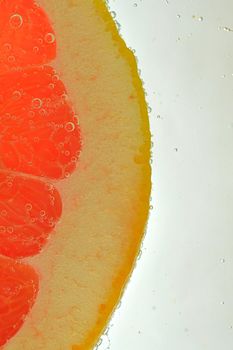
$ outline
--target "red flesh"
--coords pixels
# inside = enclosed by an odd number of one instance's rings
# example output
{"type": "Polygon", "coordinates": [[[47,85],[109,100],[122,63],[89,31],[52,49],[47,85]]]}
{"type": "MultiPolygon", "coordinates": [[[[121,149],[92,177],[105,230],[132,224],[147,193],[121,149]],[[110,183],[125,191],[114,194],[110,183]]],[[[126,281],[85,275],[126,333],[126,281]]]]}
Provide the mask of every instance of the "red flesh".
{"type": "Polygon", "coordinates": [[[38,275],[31,267],[10,258],[19,259],[38,254],[47,242],[62,212],[62,203],[59,193],[50,182],[53,179],[59,180],[67,177],[75,170],[81,147],[80,132],[77,119],[67,95],[65,87],[52,67],[44,65],[56,58],[56,38],[51,24],[45,12],[32,0],[0,0],[0,179],[0,347],[14,336],[22,326],[36,299],[38,291],[38,275]]]}

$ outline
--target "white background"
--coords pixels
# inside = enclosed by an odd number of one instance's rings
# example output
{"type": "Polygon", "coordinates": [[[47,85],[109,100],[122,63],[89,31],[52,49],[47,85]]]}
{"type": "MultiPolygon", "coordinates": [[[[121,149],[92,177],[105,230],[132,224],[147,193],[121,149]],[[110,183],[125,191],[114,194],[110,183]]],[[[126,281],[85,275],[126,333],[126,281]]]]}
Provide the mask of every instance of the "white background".
{"type": "Polygon", "coordinates": [[[154,145],[153,150],[153,205],[147,234],[142,249],[142,254],[119,308],[110,324],[109,334],[103,337],[98,350],[233,350],[233,204],[233,12],[233,0],[109,0],[109,7],[116,12],[116,19],[121,25],[121,33],[129,46],[135,49],[147,93],[147,99],[152,109],[150,119],[154,145]]]}

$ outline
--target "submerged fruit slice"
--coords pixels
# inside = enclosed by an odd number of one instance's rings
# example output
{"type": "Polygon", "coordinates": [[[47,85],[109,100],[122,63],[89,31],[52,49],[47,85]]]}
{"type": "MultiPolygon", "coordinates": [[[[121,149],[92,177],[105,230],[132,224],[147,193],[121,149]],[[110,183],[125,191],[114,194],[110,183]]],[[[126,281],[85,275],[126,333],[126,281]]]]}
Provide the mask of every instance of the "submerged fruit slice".
{"type": "Polygon", "coordinates": [[[59,194],[52,184],[37,180],[0,172],[0,254],[14,258],[21,258],[34,255],[40,252],[47,241],[50,233],[54,228],[61,215],[62,208],[61,199],[59,194]]]}
{"type": "Polygon", "coordinates": [[[38,7],[36,3],[32,0],[1,0],[0,3],[0,74],[7,71],[11,68],[20,67],[33,64],[43,64],[48,62],[55,58],[56,50],[56,42],[53,30],[47,17],[42,8],[38,7]]]}
{"type": "Polygon", "coordinates": [[[5,346],[3,350],[55,350],[85,350],[92,349],[117,303],[132,269],[144,231],[149,209],[150,183],[150,137],[147,110],[142,87],[137,71],[135,59],[118,35],[115,25],[102,0],[43,0],[39,1],[53,22],[58,44],[58,57],[55,68],[60,72],[76,111],[78,111],[84,144],[77,171],[65,181],[61,181],[56,184],[63,201],[63,217],[57,229],[56,236],[42,254],[27,260],[39,271],[42,277],[40,285],[40,294],[27,322],[18,334],[5,346]]]}
{"type": "Polygon", "coordinates": [[[1,315],[0,322],[0,346],[2,345],[15,334],[17,333],[23,323],[25,318],[31,309],[35,301],[38,291],[38,277],[35,271],[29,266],[11,259],[2,257],[0,255],[0,311],[1,315]]]}
{"type": "Polygon", "coordinates": [[[20,172],[57,179],[63,178],[68,175],[75,169],[81,146],[80,141],[80,134],[78,125],[78,121],[68,99],[65,87],[53,68],[48,66],[42,66],[12,71],[4,75],[0,76],[0,84],[1,88],[0,95],[0,167],[20,172]]]}

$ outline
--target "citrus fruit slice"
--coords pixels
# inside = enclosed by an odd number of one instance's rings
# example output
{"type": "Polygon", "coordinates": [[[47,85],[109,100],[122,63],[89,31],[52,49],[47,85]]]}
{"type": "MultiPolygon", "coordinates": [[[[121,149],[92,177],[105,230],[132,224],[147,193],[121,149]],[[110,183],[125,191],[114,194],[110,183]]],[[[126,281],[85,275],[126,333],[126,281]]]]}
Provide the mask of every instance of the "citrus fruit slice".
{"type": "MultiPolygon", "coordinates": [[[[135,58],[119,36],[115,25],[102,0],[41,0],[36,3],[42,7],[41,13],[47,13],[52,22],[49,29],[46,23],[46,30],[56,36],[57,48],[57,56],[54,66],[59,73],[64,84],[71,103],[67,102],[66,94],[54,93],[47,89],[47,84],[54,84],[49,80],[42,89],[40,95],[36,96],[43,74],[48,68],[34,67],[39,62],[22,59],[17,70],[9,69],[13,79],[19,83],[19,91],[22,95],[11,111],[7,112],[11,105],[10,100],[4,107],[4,112],[17,116],[18,124],[8,122],[5,132],[7,142],[0,145],[8,158],[0,157],[3,169],[14,170],[20,176],[26,173],[28,178],[35,176],[37,182],[53,178],[62,201],[62,217],[55,234],[41,254],[27,258],[27,262],[37,270],[40,276],[40,291],[37,301],[20,331],[4,346],[4,350],[69,350],[85,350],[92,349],[105,326],[122,293],[133,267],[144,231],[149,209],[150,183],[150,138],[147,109],[141,82],[138,76],[135,58]],[[67,113],[54,112],[45,124],[41,114],[36,114],[35,132],[41,130],[40,138],[44,136],[42,145],[46,145],[46,152],[35,148],[28,119],[22,121],[32,101],[37,98],[44,103],[47,111],[46,98],[52,99],[51,94],[58,102],[58,106],[65,106],[67,113]],[[27,74],[37,70],[38,83],[32,86],[24,80],[27,74]],[[79,155],[81,144],[75,113],[79,116],[83,145],[76,172],[77,159],[79,155]],[[56,123],[56,113],[61,120],[61,128],[51,130],[51,123],[56,123]],[[14,142],[19,142],[13,151],[6,148],[14,142]],[[69,145],[60,152],[59,144],[69,145]],[[14,130],[15,124],[19,127],[16,133],[14,130]],[[26,152],[30,149],[32,159],[26,152]]],[[[3,104],[18,88],[4,82],[4,91],[8,91],[3,100],[3,104]]],[[[39,64],[46,63],[47,59],[43,58],[39,64]]],[[[35,105],[42,107],[40,101],[35,105]]],[[[42,57],[53,57],[46,54],[42,57]]],[[[27,2],[34,6],[32,1],[27,2]]]]}

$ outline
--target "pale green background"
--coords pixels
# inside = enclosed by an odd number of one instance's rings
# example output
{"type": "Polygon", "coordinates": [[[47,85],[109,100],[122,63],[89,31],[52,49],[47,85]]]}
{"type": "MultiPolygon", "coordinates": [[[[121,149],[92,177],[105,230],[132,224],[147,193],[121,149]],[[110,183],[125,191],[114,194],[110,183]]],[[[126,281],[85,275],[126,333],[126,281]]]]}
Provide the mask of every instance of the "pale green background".
{"type": "Polygon", "coordinates": [[[147,99],[152,108],[150,119],[154,143],[153,180],[154,184],[153,203],[148,231],[142,250],[142,255],[119,309],[110,325],[108,336],[104,336],[98,350],[233,350],[233,344],[233,204],[233,12],[233,0],[109,0],[110,9],[116,12],[116,18],[121,25],[121,32],[129,46],[135,49],[147,93],[147,99]]]}

